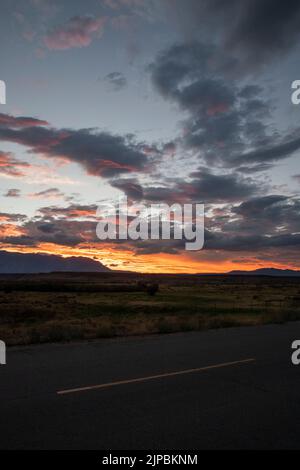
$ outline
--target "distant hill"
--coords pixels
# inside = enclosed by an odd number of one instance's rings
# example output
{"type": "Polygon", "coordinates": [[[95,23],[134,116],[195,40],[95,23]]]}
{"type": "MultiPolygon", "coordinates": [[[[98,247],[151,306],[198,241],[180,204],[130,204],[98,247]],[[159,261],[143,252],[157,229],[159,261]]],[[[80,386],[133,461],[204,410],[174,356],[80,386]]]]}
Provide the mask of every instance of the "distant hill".
{"type": "Polygon", "coordinates": [[[300,277],[300,271],[292,270],[286,270],[271,268],[262,268],[257,270],[249,271],[232,271],[227,274],[230,275],[239,275],[258,276],[263,276],[284,277],[300,277]]]}
{"type": "Polygon", "coordinates": [[[58,255],[34,254],[12,253],[13,252],[0,251],[0,274],[26,274],[58,272],[110,272],[110,269],[106,267],[99,262],[85,257],[74,257],[64,258],[58,255]]]}

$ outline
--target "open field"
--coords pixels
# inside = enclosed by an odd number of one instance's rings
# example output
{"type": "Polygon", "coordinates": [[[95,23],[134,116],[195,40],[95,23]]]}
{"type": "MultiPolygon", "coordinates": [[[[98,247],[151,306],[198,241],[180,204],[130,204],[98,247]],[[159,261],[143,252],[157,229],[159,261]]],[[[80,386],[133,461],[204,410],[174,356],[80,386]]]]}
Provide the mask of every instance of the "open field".
{"type": "Polygon", "coordinates": [[[94,274],[54,274],[45,275],[0,276],[0,338],[10,345],[14,345],[102,338],[109,337],[210,329],[241,325],[253,325],[282,322],[300,319],[300,278],[275,278],[246,276],[154,275],[146,275],[122,273],[94,274]]]}

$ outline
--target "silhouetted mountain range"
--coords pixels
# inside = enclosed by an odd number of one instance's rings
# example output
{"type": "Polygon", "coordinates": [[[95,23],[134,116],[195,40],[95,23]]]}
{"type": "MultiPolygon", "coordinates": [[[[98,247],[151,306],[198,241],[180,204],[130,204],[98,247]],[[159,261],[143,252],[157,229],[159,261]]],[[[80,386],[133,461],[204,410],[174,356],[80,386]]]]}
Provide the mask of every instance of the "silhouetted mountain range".
{"type": "MultiPolygon", "coordinates": [[[[58,255],[16,253],[4,251],[0,251],[0,274],[31,274],[40,273],[63,272],[96,272],[100,273],[111,272],[111,270],[98,261],[83,257],[74,257],[64,258],[58,255]]],[[[271,268],[256,269],[258,270],[248,271],[237,270],[226,273],[227,275],[246,276],[257,276],[290,277],[300,277],[300,271],[292,270],[286,270],[271,268]]]]}
{"type": "Polygon", "coordinates": [[[58,255],[34,254],[12,253],[13,252],[0,251],[0,274],[16,274],[62,272],[108,272],[111,270],[99,262],[88,258],[80,257],[74,257],[64,258],[58,255]]]}
{"type": "Polygon", "coordinates": [[[286,270],[271,268],[262,268],[257,270],[249,271],[232,271],[227,274],[230,275],[254,275],[280,277],[296,277],[300,276],[300,271],[290,270],[286,270]]]}

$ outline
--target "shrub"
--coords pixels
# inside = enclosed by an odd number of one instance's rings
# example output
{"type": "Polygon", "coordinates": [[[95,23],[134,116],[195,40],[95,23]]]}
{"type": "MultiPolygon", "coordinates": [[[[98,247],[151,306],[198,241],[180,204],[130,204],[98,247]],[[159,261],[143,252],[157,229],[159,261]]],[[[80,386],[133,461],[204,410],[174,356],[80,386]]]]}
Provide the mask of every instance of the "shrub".
{"type": "Polygon", "coordinates": [[[156,294],[159,290],[159,284],[155,283],[156,284],[149,284],[147,287],[147,294],[151,296],[155,296],[156,294]]]}

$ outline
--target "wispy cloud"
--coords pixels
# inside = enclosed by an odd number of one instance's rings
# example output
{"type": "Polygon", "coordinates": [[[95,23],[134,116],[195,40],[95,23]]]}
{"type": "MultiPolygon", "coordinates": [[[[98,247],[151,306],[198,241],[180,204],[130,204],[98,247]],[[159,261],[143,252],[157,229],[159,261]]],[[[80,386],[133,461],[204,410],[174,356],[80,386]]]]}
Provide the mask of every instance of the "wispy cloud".
{"type": "Polygon", "coordinates": [[[0,176],[2,176],[10,178],[19,178],[25,175],[24,170],[25,169],[30,167],[30,165],[26,162],[18,160],[14,157],[12,153],[8,152],[4,152],[0,151],[0,176]]]}
{"type": "Polygon", "coordinates": [[[11,188],[13,189],[9,189],[6,193],[5,195],[4,193],[4,197],[15,198],[19,198],[21,195],[21,193],[19,189],[17,189],[11,188]]]}
{"type": "Polygon", "coordinates": [[[28,194],[28,198],[29,197],[33,199],[59,199],[64,197],[64,193],[63,193],[56,188],[49,188],[49,189],[38,192],[28,194]]]}
{"type": "Polygon", "coordinates": [[[118,72],[112,72],[104,77],[103,80],[106,84],[108,84],[110,90],[113,91],[119,91],[126,87],[127,85],[127,80],[125,76],[122,73],[118,72]]]}

